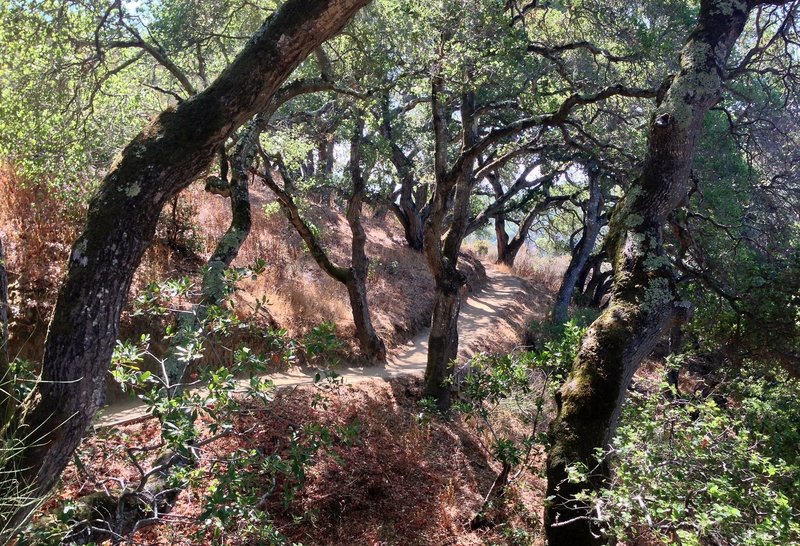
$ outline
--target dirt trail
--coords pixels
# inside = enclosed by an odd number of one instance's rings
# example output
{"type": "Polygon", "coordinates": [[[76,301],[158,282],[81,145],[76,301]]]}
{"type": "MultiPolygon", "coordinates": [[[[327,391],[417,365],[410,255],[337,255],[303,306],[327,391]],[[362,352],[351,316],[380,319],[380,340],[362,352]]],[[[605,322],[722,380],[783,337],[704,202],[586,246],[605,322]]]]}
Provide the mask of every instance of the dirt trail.
{"type": "MultiPolygon", "coordinates": [[[[488,281],[481,291],[470,296],[462,305],[459,317],[460,360],[479,350],[485,348],[498,338],[497,333],[504,328],[508,331],[510,322],[521,324],[528,317],[519,315],[532,314],[531,307],[522,303],[534,297],[526,288],[524,281],[517,277],[490,266],[487,270],[488,281]]],[[[335,370],[347,384],[376,379],[388,379],[400,376],[414,375],[423,376],[427,359],[428,337],[429,331],[425,329],[419,333],[408,343],[394,349],[385,365],[366,367],[343,367],[335,370]]],[[[114,427],[144,419],[148,416],[145,404],[138,400],[124,400],[102,409],[94,423],[100,427],[114,427]]],[[[266,376],[278,387],[285,387],[312,384],[319,369],[302,367],[266,376]]],[[[248,379],[239,380],[243,391],[249,384],[248,379]]]]}

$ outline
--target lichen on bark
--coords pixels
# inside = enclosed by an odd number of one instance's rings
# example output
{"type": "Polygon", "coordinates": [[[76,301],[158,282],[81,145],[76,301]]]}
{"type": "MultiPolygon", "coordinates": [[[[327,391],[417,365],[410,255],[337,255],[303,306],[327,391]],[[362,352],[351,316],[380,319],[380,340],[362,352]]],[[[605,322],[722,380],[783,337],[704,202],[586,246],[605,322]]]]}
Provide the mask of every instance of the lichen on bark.
{"type": "Polygon", "coordinates": [[[598,472],[585,480],[569,481],[567,469],[577,463],[591,469],[596,467],[595,453],[606,449],[612,439],[627,388],[639,364],[674,321],[685,318],[686,309],[676,304],[675,287],[671,270],[661,248],[661,230],[668,214],[676,209],[685,198],[694,151],[706,112],[715,104],[721,93],[721,73],[733,43],[741,32],[747,17],[747,7],[741,1],[708,0],[702,2],[696,27],[688,38],[681,55],[679,72],[669,81],[663,100],[654,110],[649,128],[648,147],[641,173],[613,213],[606,242],[614,271],[612,297],[609,306],[591,326],[574,362],[569,376],[558,395],[558,414],[551,427],[551,443],[547,465],[549,505],[546,510],[546,529],[550,546],[578,546],[603,544],[606,539],[594,522],[593,507],[579,499],[604,484],[606,461],[601,458],[598,472]]]}
{"type": "MultiPolygon", "coordinates": [[[[122,152],[90,203],[85,230],[74,248],[65,280],[60,290],[45,344],[41,381],[23,408],[15,414],[14,430],[31,439],[25,450],[2,470],[12,472],[38,496],[43,496],[52,488],[103,401],[107,368],[119,330],[119,318],[137,266],[154,235],[158,217],[164,205],[206,169],[221,145],[235,129],[262,109],[294,69],[325,40],[337,33],[368,0],[289,0],[275,12],[224,71],[205,91],[156,117],[122,152]],[[135,195],[127,195],[137,184],[140,189],[135,195]]],[[[6,528],[13,529],[28,518],[35,504],[19,507],[6,528]]],[[[9,539],[7,531],[0,531],[0,544],[9,539]]]]}

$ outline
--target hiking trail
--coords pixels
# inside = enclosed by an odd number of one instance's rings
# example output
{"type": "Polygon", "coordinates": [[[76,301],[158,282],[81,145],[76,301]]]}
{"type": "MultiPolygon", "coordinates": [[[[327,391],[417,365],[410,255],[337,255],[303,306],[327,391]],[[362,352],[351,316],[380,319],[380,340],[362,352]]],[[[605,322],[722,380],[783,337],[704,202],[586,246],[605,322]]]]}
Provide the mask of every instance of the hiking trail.
{"type": "MultiPolygon", "coordinates": [[[[503,310],[518,307],[520,298],[534,297],[526,291],[524,280],[489,265],[486,270],[488,280],[481,290],[468,296],[462,303],[458,321],[459,345],[459,361],[464,361],[469,354],[471,345],[489,335],[498,325],[503,310]]],[[[425,328],[405,344],[394,348],[390,353],[386,363],[367,367],[342,367],[334,369],[346,385],[368,380],[389,379],[401,376],[423,376],[426,368],[429,330],[425,328]]],[[[148,418],[147,406],[137,399],[119,401],[102,409],[95,419],[95,426],[104,428],[124,425],[148,418]]],[[[315,376],[320,370],[315,367],[296,367],[287,371],[266,374],[261,377],[271,379],[276,388],[281,388],[313,384],[315,376]]],[[[249,378],[236,379],[237,386],[244,390],[249,384],[249,378]]],[[[526,317],[516,317],[522,320],[526,317]]]]}

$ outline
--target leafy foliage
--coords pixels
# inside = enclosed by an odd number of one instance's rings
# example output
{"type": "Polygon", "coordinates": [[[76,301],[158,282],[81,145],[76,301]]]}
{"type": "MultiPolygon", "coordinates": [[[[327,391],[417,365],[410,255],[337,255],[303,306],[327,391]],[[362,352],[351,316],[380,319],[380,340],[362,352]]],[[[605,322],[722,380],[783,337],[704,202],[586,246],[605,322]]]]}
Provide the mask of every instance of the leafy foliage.
{"type": "Polygon", "coordinates": [[[720,406],[712,399],[676,399],[668,402],[656,396],[635,394],[626,406],[611,456],[614,463],[613,481],[602,497],[594,501],[601,505],[605,520],[619,537],[632,538],[646,530],[667,543],[697,545],[709,543],[756,546],[794,543],[800,540],[799,507],[800,461],[795,447],[800,432],[796,400],[800,387],[795,381],[749,373],[729,388],[733,401],[728,407],[720,406]]]}

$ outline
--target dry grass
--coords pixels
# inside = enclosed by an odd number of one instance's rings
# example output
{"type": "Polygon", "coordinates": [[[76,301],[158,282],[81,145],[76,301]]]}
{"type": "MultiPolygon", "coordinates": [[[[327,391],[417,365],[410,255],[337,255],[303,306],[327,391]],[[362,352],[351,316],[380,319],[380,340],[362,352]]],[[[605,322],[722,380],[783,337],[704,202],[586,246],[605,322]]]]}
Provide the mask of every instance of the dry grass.
{"type": "MultiPolygon", "coordinates": [[[[269,304],[268,309],[278,324],[288,329],[291,335],[300,336],[323,320],[335,321],[340,332],[352,342],[354,329],[346,288],[326,275],[309,256],[302,241],[281,213],[265,214],[265,207],[273,211],[274,196],[255,183],[251,189],[253,213],[253,229],[234,265],[247,265],[262,257],[267,262],[267,271],[256,280],[242,283],[243,301],[265,299],[269,304]]],[[[423,255],[408,248],[402,236],[402,229],[391,214],[376,219],[371,210],[365,209],[362,221],[368,238],[366,250],[372,264],[367,285],[368,297],[375,327],[390,348],[405,342],[428,323],[433,307],[433,281],[423,255]]],[[[351,231],[344,216],[330,207],[312,206],[308,213],[310,219],[320,230],[324,244],[334,262],[345,266],[350,262],[351,231]]],[[[197,209],[207,253],[218,236],[226,229],[230,216],[229,210],[221,206],[225,201],[194,186],[186,196],[197,209]]],[[[462,263],[473,287],[479,288],[486,279],[474,257],[467,256],[462,263]]]]}
{"type": "MultiPolygon", "coordinates": [[[[200,465],[207,470],[237,448],[248,447],[283,456],[288,455],[290,431],[314,423],[329,427],[357,424],[359,431],[355,444],[334,446],[334,453],[317,457],[297,498],[286,508],[275,495],[264,504],[275,519],[276,527],[295,544],[340,546],[420,546],[501,544],[543,544],[539,536],[545,482],[537,473],[543,461],[538,456],[516,481],[490,517],[495,525],[473,532],[468,525],[500,468],[486,448],[486,437],[471,424],[459,418],[418,420],[421,385],[418,380],[398,379],[390,382],[364,383],[326,395],[326,403],[310,406],[318,392],[311,388],[282,391],[269,406],[255,406],[235,422],[235,430],[247,432],[243,436],[223,439],[209,446],[200,465]],[[527,541],[513,541],[510,530],[527,533],[527,541]]],[[[87,439],[80,451],[85,473],[70,465],[63,478],[64,486],[50,508],[61,502],[108,488],[119,488],[112,475],[131,481],[136,477],[125,460],[122,438],[147,443],[158,433],[148,423],[126,426],[104,438],[87,439]]],[[[175,509],[164,524],[136,534],[134,544],[167,545],[211,544],[210,537],[189,538],[201,529],[196,522],[209,491],[202,486],[183,491],[175,509]]],[[[225,536],[225,544],[238,545],[248,544],[247,539],[233,531],[225,536]]],[[[509,414],[509,433],[522,432],[523,425],[509,414]]]]}
{"type": "Polygon", "coordinates": [[[554,294],[558,291],[565,271],[571,258],[567,255],[553,256],[545,256],[532,252],[527,248],[523,248],[519,253],[515,261],[512,273],[526,279],[534,285],[554,294]]]}
{"type": "MultiPolygon", "coordinates": [[[[0,205],[0,232],[7,254],[12,294],[12,351],[32,360],[41,359],[44,337],[72,243],[82,227],[85,210],[80,208],[67,209],[43,183],[25,183],[16,176],[11,166],[5,164],[0,170],[0,188],[5,198],[0,205]]],[[[321,272],[305,251],[303,244],[281,213],[266,215],[263,208],[274,200],[259,184],[252,187],[253,229],[234,265],[245,266],[264,258],[268,270],[255,281],[243,283],[239,306],[245,315],[257,299],[266,301],[272,318],[292,335],[300,336],[323,320],[335,321],[344,337],[352,337],[354,331],[346,290],[321,272]]],[[[390,346],[403,342],[426,325],[433,306],[432,280],[422,255],[407,249],[392,216],[379,219],[365,219],[369,239],[367,250],[374,262],[368,289],[376,327],[390,346]]],[[[129,300],[149,282],[188,275],[199,285],[200,270],[229,224],[231,214],[228,200],[205,192],[200,184],[193,184],[179,196],[175,205],[181,230],[178,238],[173,231],[173,203],[168,204],[157,229],[155,243],[148,249],[134,279],[129,300]]],[[[328,208],[314,208],[311,212],[314,222],[322,229],[325,242],[335,259],[345,265],[349,260],[350,232],[344,217],[328,208]]],[[[123,315],[122,336],[138,335],[140,327],[127,312],[123,315]]],[[[150,329],[157,343],[159,324],[150,329]]]]}
{"type": "Polygon", "coordinates": [[[83,211],[71,211],[54,196],[54,192],[40,181],[24,181],[17,176],[12,165],[0,164],[0,193],[4,196],[0,203],[0,233],[5,249],[10,285],[9,301],[12,321],[10,344],[11,354],[33,359],[38,358],[55,301],[58,287],[63,277],[70,246],[78,231],[80,223],[77,219],[83,211]]]}
{"type": "MultiPolygon", "coordinates": [[[[41,360],[44,337],[72,243],[82,227],[85,210],[76,207],[69,211],[44,185],[23,184],[8,167],[0,170],[0,188],[7,198],[0,206],[0,231],[5,243],[12,286],[12,351],[33,361],[41,360]]],[[[335,322],[347,346],[343,356],[350,357],[356,353],[355,333],[346,288],[326,276],[309,256],[301,240],[281,213],[266,215],[265,209],[275,198],[257,183],[251,190],[253,217],[252,232],[233,265],[247,266],[262,258],[268,269],[254,281],[243,281],[235,306],[242,316],[250,316],[258,301],[266,304],[255,323],[264,326],[278,325],[287,329],[290,336],[299,338],[324,320],[335,322]]],[[[368,237],[367,252],[372,262],[367,288],[374,325],[390,349],[405,342],[428,325],[434,304],[433,281],[423,255],[408,248],[402,237],[402,230],[392,215],[376,218],[366,209],[363,222],[368,237]]],[[[156,231],[156,237],[134,276],[129,302],[150,282],[188,275],[198,287],[201,269],[229,224],[231,215],[229,200],[205,192],[201,184],[193,184],[166,206],[156,231]]],[[[349,262],[351,232],[343,215],[328,207],[312,206],[309,215],[322,232],[325,245],[335,261],[346,266],[349,262]]],[[[167,344],[161,339],[166,323],[133,317],[127,307],[123,312],[120,337],[131,338],[147,332],[157,355],[167,344]]],[[[472,255],[460,261],[474,291],[486,281],[482,267],[472,255]]],[[[258,350],[260,339],[227,339],[231,343],[245,343],[258,350]]],[[[112,387],[111,398],[119,394],[112,387]]]]}
{"type": "Polygon", "coordinates": [[[463,248],[489,263],[495,264],[502,272],[516,275],[527,280],[540,289],[553,294],[557,293],[564,273],[570,261],[570,256],[565,254],[556,256],[544,255],[533,250],[528,245],[521,248],[511,269],[503,264],[497,264],[497,249],[494,242],[479,239],[466,242],[463,248]]]}

